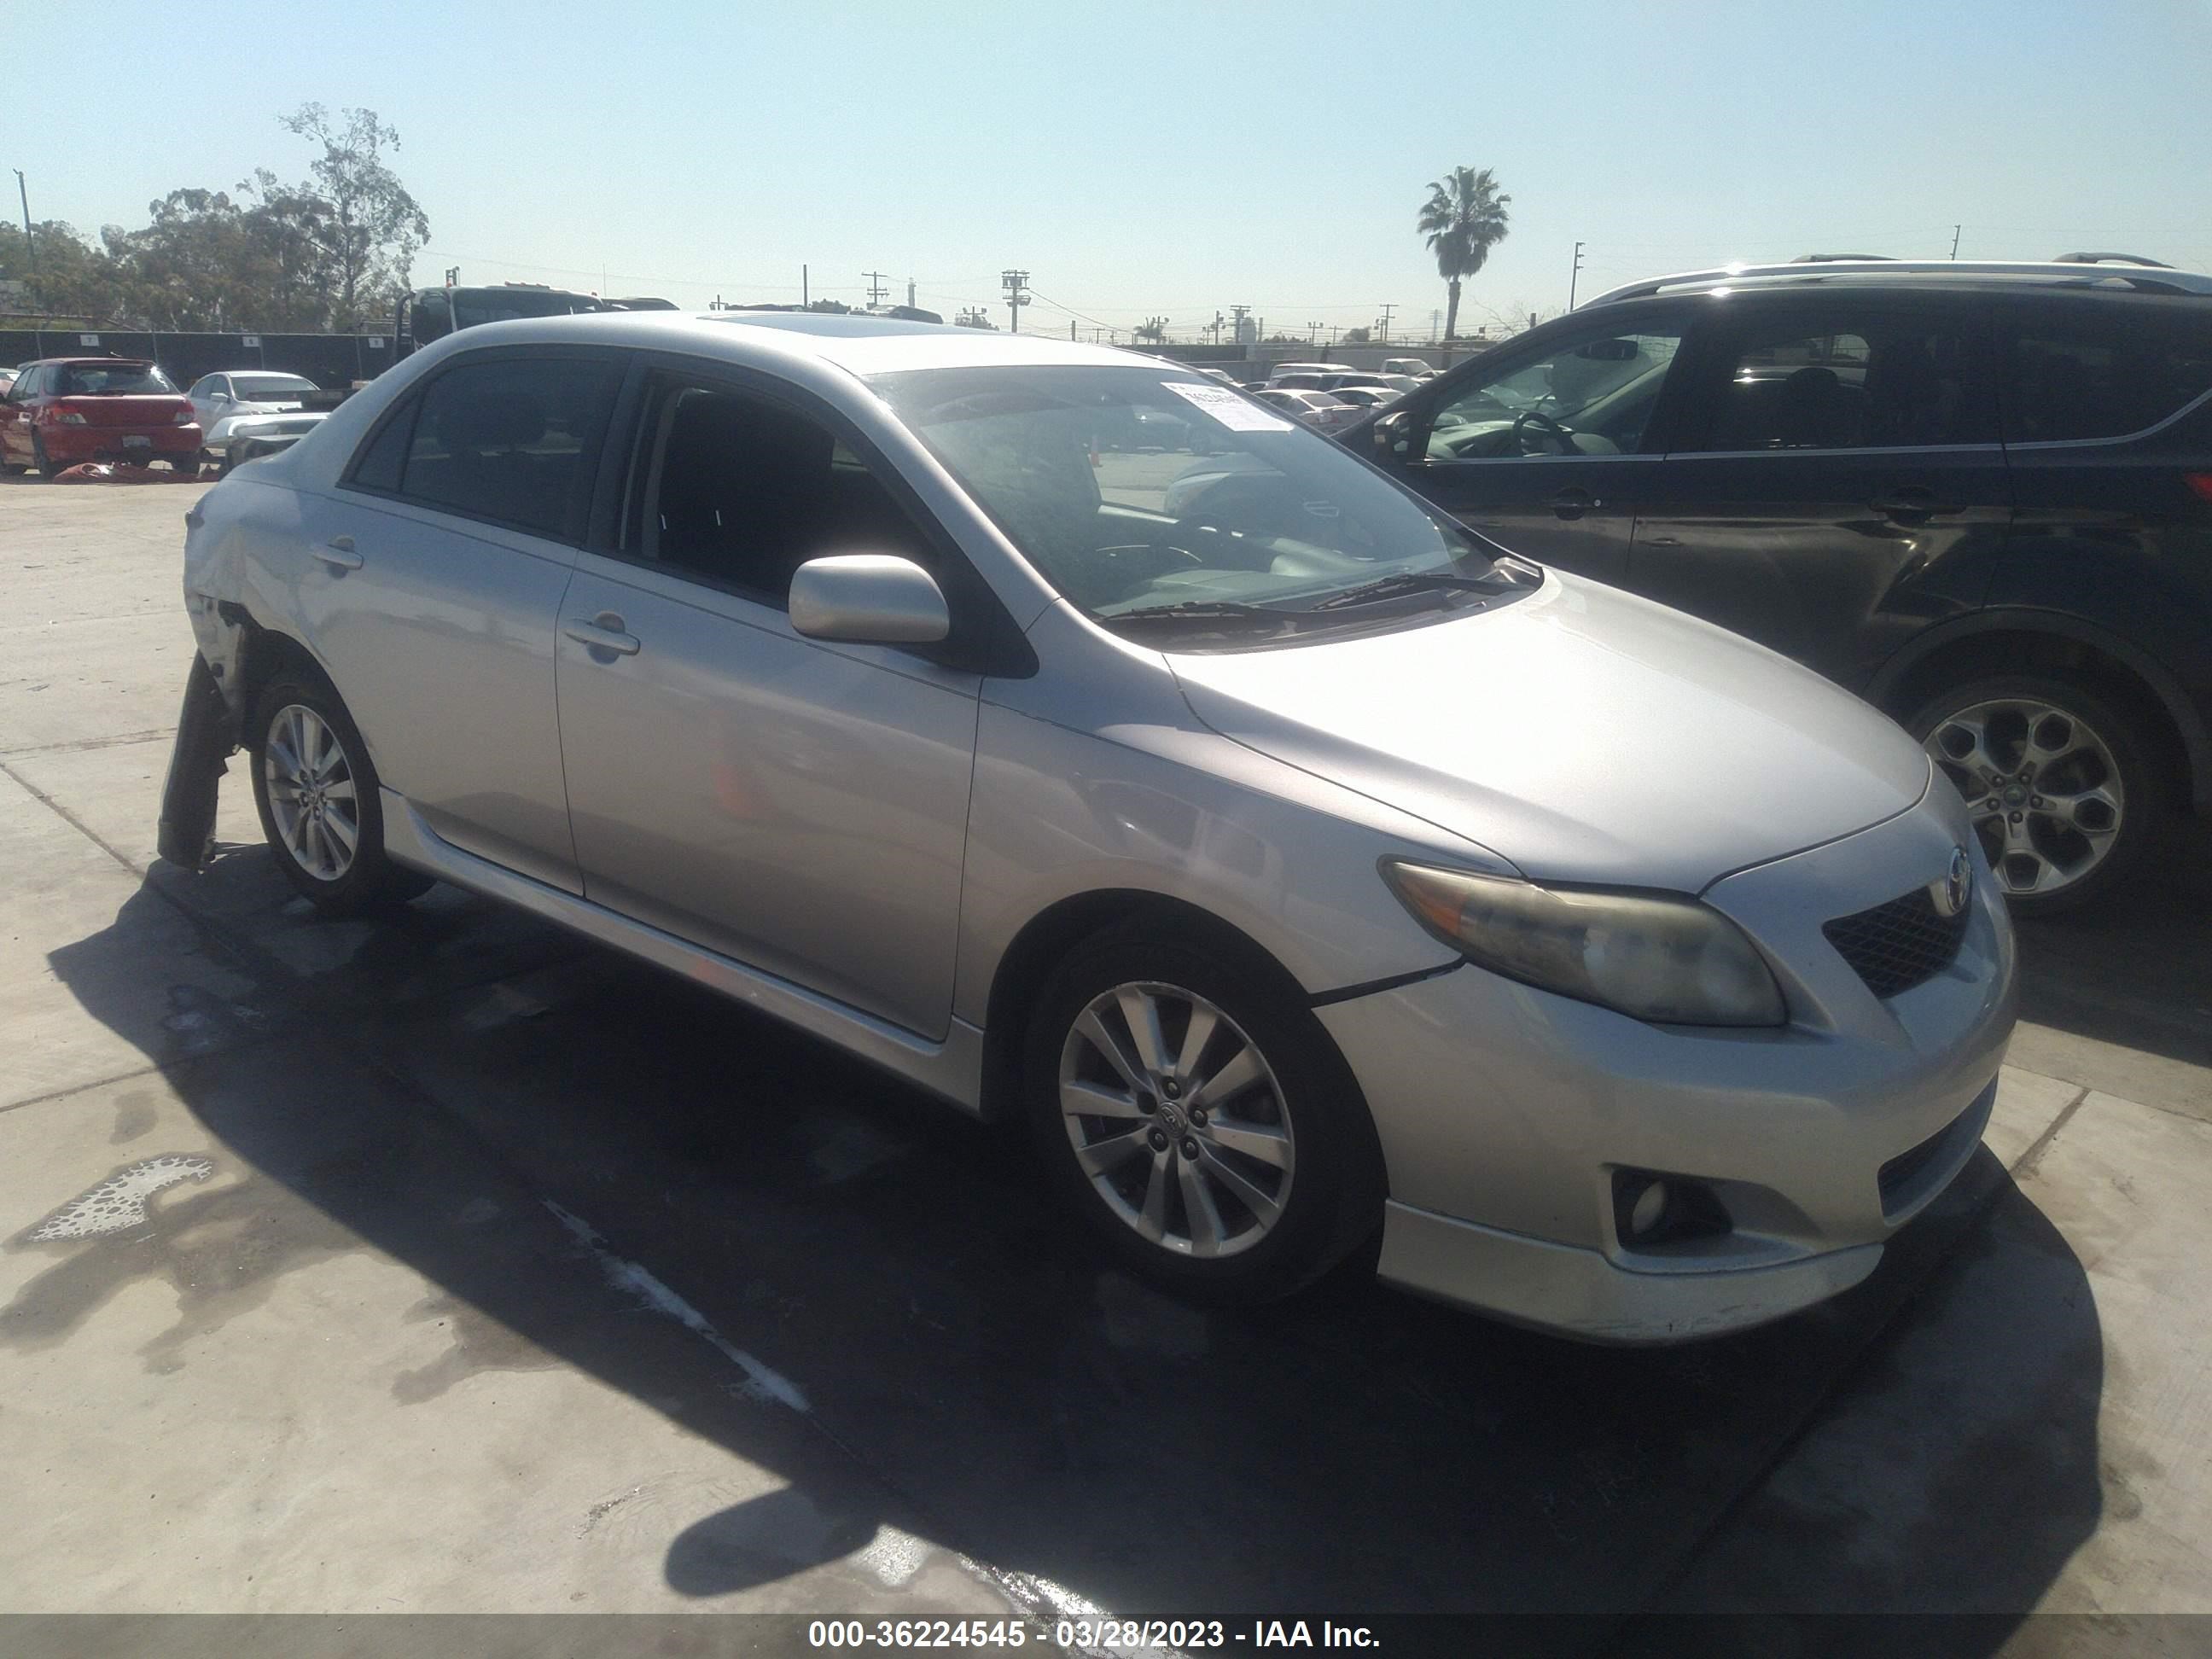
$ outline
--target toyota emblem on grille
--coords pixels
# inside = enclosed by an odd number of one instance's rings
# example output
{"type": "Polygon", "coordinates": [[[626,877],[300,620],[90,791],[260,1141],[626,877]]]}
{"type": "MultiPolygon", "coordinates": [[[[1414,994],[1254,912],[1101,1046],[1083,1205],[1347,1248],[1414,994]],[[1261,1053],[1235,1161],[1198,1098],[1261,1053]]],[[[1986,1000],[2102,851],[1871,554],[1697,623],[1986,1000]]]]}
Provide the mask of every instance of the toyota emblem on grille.
{"type": "Polygon", "coordinates": [[[1931,901],[1938,915],[1946,917],[1956,916],[1964,909],[1972,893],[1973,878],[1971,863],[1965,848],[1954,847],[1946,877],[1929,884],[1929,891],[1931,901]]]}

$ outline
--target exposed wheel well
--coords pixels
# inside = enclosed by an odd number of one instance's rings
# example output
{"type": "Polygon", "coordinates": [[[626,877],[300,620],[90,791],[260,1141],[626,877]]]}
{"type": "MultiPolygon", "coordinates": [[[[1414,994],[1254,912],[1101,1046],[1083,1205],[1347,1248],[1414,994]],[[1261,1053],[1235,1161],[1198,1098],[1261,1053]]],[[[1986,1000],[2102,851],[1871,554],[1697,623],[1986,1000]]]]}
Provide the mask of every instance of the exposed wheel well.
{"type": "Polygon", "coordinates": [[[2005,629],[1967,635],[1936,648],[1891,682],[1879,697],[1880,707],[1901,722],[1949,687],[1996,675],[2040,674],[2075,682],[2140,720],[2147,738],[2158,747],[2159,770],[2172,780],[2176,805],[2186,805],[2191,793],[2189,750],[2166,708],[2151,687],[2126,663],[2083,640],[2030,629],[2005,629]]]}
{"type": "Polygon", "coordinates": [[[292,636],[249,623],[242,663],[240,712],[241,744],[247,739],[243,728],[264,689],[283,672],[294,670],[311,676],[319,682],[328,678],[311,653],[292,636]]]}
{"type": "Polygon", "coordinates": [[[1085,939],[1109,927],[1140,919],[1157,922],[1164,933],[1204,941],[1249,963],[1255,972],[1279,981],[1291,994],[1303,996],[1302,988],[1273,956],[1243,931],[1188,902],[1140,890],[1103,890],[1063,899],[1031,919],[1004,952],[994,978],[987,1010],[981,1108],[986,1120],[1000,1122],[1017,1115],[1019,1077],[1030,1016],[1039,990],[1061,961],[1085,939]]]}

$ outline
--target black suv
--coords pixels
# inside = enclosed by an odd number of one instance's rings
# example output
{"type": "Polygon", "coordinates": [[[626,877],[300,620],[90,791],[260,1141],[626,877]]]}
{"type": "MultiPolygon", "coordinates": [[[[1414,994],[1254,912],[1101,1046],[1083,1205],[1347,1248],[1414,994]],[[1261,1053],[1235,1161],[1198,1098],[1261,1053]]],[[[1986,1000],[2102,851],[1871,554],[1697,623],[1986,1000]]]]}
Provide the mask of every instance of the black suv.
{"type": "Polygon", "coordinates": [[[1425,496],[1506,547],[1703,616],[1825,672],[1902,720],[1968,799],[1991,863],[2017,912],[2039,915],[2089,902],[2140,868],[2179,810],[2212,813],[2212,276],[2099,264],[1982,266],[1853,261],[1701,273],[1620,289],[1468,361],[1340,435],[1425,496]]]}

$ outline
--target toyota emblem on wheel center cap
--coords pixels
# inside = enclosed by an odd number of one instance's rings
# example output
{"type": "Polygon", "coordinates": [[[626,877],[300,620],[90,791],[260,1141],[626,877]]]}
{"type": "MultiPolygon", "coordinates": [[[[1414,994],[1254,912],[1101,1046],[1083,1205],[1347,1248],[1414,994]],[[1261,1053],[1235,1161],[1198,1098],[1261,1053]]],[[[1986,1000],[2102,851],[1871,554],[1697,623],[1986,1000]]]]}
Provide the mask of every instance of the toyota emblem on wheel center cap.
{"type": "Polygon", "coordinates": [[[1958,915],[1965,908],[1972,893],[1973,877],[1971,862],[1965,848],[1954,846],[1946,876],[1928,887],[1930,899],[1938,915],[1946,918],[1958,915]]]}

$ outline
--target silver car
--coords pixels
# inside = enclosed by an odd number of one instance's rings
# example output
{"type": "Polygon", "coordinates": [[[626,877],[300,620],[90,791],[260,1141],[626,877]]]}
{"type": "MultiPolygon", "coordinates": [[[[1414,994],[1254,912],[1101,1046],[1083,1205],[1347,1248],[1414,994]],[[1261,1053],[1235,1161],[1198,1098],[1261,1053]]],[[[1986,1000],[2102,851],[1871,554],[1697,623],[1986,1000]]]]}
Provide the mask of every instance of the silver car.
{"type": "Polygon", "coordinates": [[[1231,1300],[1283,1295],[1378,1235],[1383,1279],[1510,1319],[1591,1339],[1667,1341],[1777,1318],[1854,1285],[1978,1145],[2014,1015],[2014,940],[1961,801],[1899,728],[1820,678],[1711,625],[1501,553],[1299,424],[1176,365],[1071,343],[863,317],[608,314],[486,325],[446,338],[372,384],[291,450],[238,471],[191,514],[184,589],[199,647],[164,807],[164,854],[198,862],[223,754],[243,745],[266,834],[289,881],[334,915],[399,902],[439,878],[526,908],[797,1024],[971,1114],[1024,1124],[1066,1211],[1125,1267],[1175,1291],[1231,1300]],[[1188,462],[1103,444],[1138,416],[1173,416],[1240,460],[1165,503],[1188,462]]]}
{"type": "Polygon", "coordinates": [[[278,438],[288,441],[305,433],[325,417],[324,412],[305,410],[301,399],[319,392],[315,381],[290,373],[243,369],[205,375],[191,386],[187,393],[204,435],[203,447],[210,459],[228,462],[233,445],[240,441],[278,438]]]}

